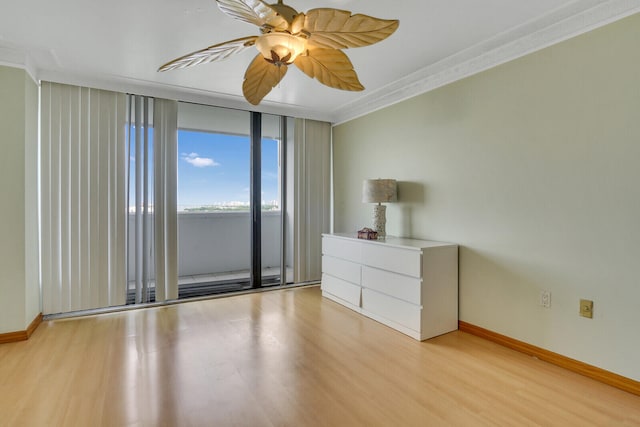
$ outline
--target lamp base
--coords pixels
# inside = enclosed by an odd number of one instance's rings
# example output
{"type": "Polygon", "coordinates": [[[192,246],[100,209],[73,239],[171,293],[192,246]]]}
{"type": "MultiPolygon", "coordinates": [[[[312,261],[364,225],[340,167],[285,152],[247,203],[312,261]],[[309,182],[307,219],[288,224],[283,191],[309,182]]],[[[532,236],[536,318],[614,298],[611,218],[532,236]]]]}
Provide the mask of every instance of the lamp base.
{"type": "Polygon", "coordinates": [[[384,238],[386,235],[386,206],[384,205],[378,204],[374,205],[373,216],[372,218],[373,222],[373,226],[374,230],[378,232],[378,238],[384,238]]]}

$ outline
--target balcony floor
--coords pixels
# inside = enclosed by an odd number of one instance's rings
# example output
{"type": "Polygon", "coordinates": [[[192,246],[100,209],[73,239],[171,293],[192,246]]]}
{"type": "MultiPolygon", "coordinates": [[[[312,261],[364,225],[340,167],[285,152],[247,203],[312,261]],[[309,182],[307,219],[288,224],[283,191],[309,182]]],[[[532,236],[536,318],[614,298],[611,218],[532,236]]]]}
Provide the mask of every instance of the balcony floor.
{"type": "MultiPolygon", "coordinates": [[[[233,292],[245,290],[251,288],[249,280],[250,275],[248,270],[196,275],[187,275],[178,277],[179,299],[189,298],[233,292]]],[[[262,269],[263,286],[272,286],[280,283],[279,278],[280,268],[267,267],[262,269]]],[[[135,304],[135,281],[129,281],[128,286],[127,304],[135,304]]],[[[290,267],[286,269],[287,283],[293,282],[293,271],[290,267]]],[[[149,283],[151,290],[151,301],[155,301],[155,281],[151,280],[149,283]]]]}

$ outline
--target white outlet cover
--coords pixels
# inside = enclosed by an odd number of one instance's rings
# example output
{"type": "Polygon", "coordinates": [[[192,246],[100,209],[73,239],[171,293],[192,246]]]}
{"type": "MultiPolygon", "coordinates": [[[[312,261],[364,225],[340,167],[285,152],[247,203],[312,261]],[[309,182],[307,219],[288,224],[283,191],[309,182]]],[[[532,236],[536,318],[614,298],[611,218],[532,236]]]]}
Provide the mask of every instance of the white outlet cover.
{"type": "Polygon", "coordinates": [[[551,292],[549,291],[544,290],[540,292],[539,305],[545,308],[550,308],[551,302],[551,292]]]}

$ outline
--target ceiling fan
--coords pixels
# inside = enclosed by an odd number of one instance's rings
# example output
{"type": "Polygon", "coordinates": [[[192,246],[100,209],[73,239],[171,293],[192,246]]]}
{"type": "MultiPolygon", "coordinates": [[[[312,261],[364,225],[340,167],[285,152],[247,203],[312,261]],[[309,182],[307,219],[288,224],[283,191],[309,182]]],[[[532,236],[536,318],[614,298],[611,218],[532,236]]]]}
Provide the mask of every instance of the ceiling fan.
{"type": "Polygon", "coordinates": [[[312,9],[306,13],[300,13],[280,0],[275,4],[267,4],[260,0],[216,0],[219,7],[226,15],[259,26],[260,35],[245,37],[210,46],[175,59],[161,66],[158,71],[172,70],[225,59],[254,46],[259,52],[244,74],[243,93],[248,102],[256,106],[285,76],[289,65],[294,64],[307,75],[330,87],[350,91],[360,91],[364,89],[349,59],[342,49],[366,46],[383,40],[395,32],[399,25],[399,20],[384,20],[361,14],[352,15],[349,11],[327,8],[312,9]]]}

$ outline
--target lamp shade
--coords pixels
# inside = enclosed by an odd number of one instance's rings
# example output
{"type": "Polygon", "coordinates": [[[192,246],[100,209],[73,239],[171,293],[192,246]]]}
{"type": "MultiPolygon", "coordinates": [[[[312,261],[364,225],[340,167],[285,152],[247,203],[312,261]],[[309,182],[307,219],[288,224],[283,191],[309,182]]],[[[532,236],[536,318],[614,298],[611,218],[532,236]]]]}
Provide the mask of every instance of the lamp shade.
{"type": "Polygon", "coordinates": [[[273,54],[275,54],[283,64],[292,64],[299,55],[305,51],[307,42],[306,38],[295,36],[282,32],[274,32],[261,35],[256,41],[255,46],[266,59],[273,60],[273,54]]]}
{"type": "Polygon", "coordinates": [[[397,199],[397,184],[395,179],[368,179],[363,181],[362,196],[362,202],[367,203],[378,203],[395,202],[397,199]]]}

